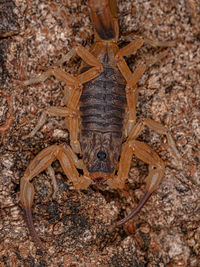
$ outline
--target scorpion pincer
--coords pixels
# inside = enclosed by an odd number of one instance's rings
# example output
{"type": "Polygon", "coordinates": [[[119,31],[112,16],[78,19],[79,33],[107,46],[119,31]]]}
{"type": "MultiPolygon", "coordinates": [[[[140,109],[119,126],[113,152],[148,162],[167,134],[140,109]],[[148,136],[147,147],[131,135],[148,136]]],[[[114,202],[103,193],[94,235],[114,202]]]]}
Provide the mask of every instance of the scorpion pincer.
{"type": "MultiPolygon", "coordinates": [[[[136,115],[137,83],[149,65],[153,64],[167,55],[165,51],[147,61],[139,64],[132,73],[126,63],[124,58],[142,47],[145,42],[159,46],[173,46],[175,42],[155,42],[144,38],[137,38],[120,50],[117,45],[119,30],[117,19],[117,9],[116,0],[89,0],[89,4],[91,19],[95,29],[95,41],[89,52],[79,44],[63,58],[61,63],[67,61],[76,54],[82,59],[79,73],[76,77],[63,71],[58,67],[50,67],[38,77],[23,82],[25,86],[46,80],[51,75],[64,81],[69,89],[70,96],[65,107],[50,107],[45,110],[45,114],[67,117],[69,122],[70,144],[52,145],[41,151],[29,164],[20,182],[20,197],[28,228],[34,241],[43,250],[45,246],[34,229],[31,209],[34,197],[34,188],[31,182],[33,178],[46,169],[48,169],[56,189],[56,184],[51,165],[54,160],[58,159],[66,175],[77,190],[86,189],[92,184],[97,183],[107,184],[111,189],[123,189],[128,175],[133,154],[150,166],[144,195],[134,210],[126,217],[116,224],[121,225],[131,219],[142,207],[161,182],[165,169],[164,163],[154,150],[147,145],[137,140],[142,130],[146,126],[160,134],[165,134],[169,144],[175,155],[179,157],[175,144],[168,130],[161,124],[147,118],[142,119],[136,122],[136,115]],[[82,169],[84,174],[80,175],[77,169],[82,169]]],[[[32,136],[44,122],[42,118],[32,133],[32,136]]]]}

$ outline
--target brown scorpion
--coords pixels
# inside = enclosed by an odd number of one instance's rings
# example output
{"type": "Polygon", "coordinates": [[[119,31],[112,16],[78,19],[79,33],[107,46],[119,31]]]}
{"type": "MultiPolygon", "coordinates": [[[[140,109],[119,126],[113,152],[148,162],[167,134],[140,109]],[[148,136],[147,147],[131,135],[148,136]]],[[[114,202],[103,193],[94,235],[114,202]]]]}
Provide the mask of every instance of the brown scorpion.
{"type": "Polygon", "coordinates": [[[159,123],[147,118],[142,119],[136,122],[137,83],[145,71],[148,65],[153,64],[166,56],[166,51],[161,53],[138,65],[132,74],[124,58],[142,47],[145,42],[155,46],[172,46],[177,42],[163,42],[151,41],[143,37],[135,39],[120,50],[117,45],[119,30],[117,19],[117,9],[116,0],[88,0],[90,11],[91,19],[95,29],[95,41],[89,52],[79,45],[72,49],[59,63],[69,61],[76,53],[82,60],[79,73],[76,77],[61,70],[58,66],[50,67],[38,77],[24,81],[24,85],[42,82],[52,75],[64,81],[69,89],[70,96],[66,107],[48,107],[38,124],[32,132],[32,136],[39,129],[44,122],[46,114],[66,117],[69,122],[70,144],[52,145],[41,151],[29,164],[20,183],[20,197],[26,220],[30,233],[34,241],[43,250],[45,246],[37,234],[33,224],[31,209],[34,197],[34,188],[31,182],[33,178],[46,169],[48,169],[56,191],[56,181],[51,165],[54,160],[58,159],[66,175],[77,190],[86,189],[92,184],[106,184],[113,189],[123,189],[128,175],[133,154],[138,158],[149,165],[149,173],[147,179],[145,193],[135,209],[126,217],[116,224],[121,225],[131,219],[142,207],[161,182],[165,171],[164,163],[154,150],[147,145],[137,140],[143,129],[146,126],[160,134],[166,135],[169,144],[175,155],[179,157],[175,144],[168,130],[159,123]],[[83,169],[83,175],[80,175],[77,169],[83,169]]]}

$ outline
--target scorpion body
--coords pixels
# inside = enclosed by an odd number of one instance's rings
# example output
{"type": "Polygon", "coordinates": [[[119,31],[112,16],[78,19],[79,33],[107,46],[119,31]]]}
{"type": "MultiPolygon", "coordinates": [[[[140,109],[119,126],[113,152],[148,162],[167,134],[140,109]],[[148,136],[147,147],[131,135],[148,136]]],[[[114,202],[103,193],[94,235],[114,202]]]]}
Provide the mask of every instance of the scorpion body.
{"type": "MultiPolygon", "coordinates": [[[[34,188],[31,182],[34,177],[44,170],[48,168],[56,192],[55,179],[51,165],[54,160],[58,159],[66,175],[77,190],[87,189],[89,185],[96,183],[108,184],[111,189],[124,189],[131,164],[133,154],[149,165],[149,172],[144,196],[130,215],[121,220],[116,224],[121,225],[133,217],[142,207],[160,183],[164,174],[164,164],[161,158],[148,145],[136,140],[145,126],[146,126],[160,134],[165,134],[169,144],[178,159],[179,155],[174,142],[168,130],[160,124],[150,119],[142,119],[136,123],[137,83],[149,64],[153,64],[166,56],[166,52],[152,58],[136,67],[132,74],[123,58],[138,50],[145,42],[159,46],[173,46],[176,42],[156,42],[141,38],[136,39],[122,49],[118,48],[117,44],[119,32],[117,18],[117,6],[115,0],[89,0],[90,14],[95,30],[95,39],[94,44],[89,51],[79,45],[73,49],[62,59],[61,64],[77,54],[83,59],[77,76],[66,73],[57,67],[51,67],[38,77],[23,82],[27,85],[46,80],[51,74],[65,82],[69,91],[69,98],[65,107],[51,107],[46,109],[45,113],[62,116],[69,120],[70,144],[53,145],[42,150],[29,164],[20,182],[20,197],[26,220],[32,238],[41,249],[45,249],[44,245],[37,234],[33,224],[31,210],[34,197],[34,188]],[[80,175],[77,169],[82,169],[84,175],[80,175]]],[[[32,136],[44,122],[42,118],[33,131],[32,136]]]]}
{"type": "MultiPolygon", "coordinates": [[[[106,51],[102,58],[98,57],[103,66],[103,72],[98,77],[91,81],[90,81],[83,85],[83,91],[80,100],[80,116],[81,120],[80,127],[80,142],[83,158],[83,162],[87,167],[88,172],[92,173],[96,173],[100,172],[108,174],[112,174],[118,165],[118,160],[120,156],[122,141],[123,120],[124,120],[126,102],[125,85],[125,81],[117,67],[118,66],[113,64],[113,56],[109,54],[109,51],[106,51]]],[[[101,181],[101,177],[96,177],[97,181],[101,181]]],[[[102,177],[102,181],[106,181],[102,177]]]]}
{"type": "MultiPolygon", "coordinates": [[[[115,58],[115,54],[119,50],[115,42],[118,38],[118,25],[116,22],[116,1],[105,1],[100,4],[98,0],[94,5],[94,1],[89,1],[89,4],[91,12],[91,18],[98,34],[95,35],[96,41],[90,51],[103,66],[103,71],[94,79],[84,84],[82,94],[80,98],[80,116],[81,120],[80,125],[80,142],[83,158],[83,162],[87,168],[88,172],[93,174],[92,178],[94,181],[103,182],[110,178],[109,175],[113,176],[117,168],[120,155],[123,138],[123,129],[125,113],[125,108],[127,104],[126,99],[126,91],[125,93],[126,82],[119,69],[115,58]]],[[[92,67],[84,64],[80,68],[81,73],[92,67]]]]}

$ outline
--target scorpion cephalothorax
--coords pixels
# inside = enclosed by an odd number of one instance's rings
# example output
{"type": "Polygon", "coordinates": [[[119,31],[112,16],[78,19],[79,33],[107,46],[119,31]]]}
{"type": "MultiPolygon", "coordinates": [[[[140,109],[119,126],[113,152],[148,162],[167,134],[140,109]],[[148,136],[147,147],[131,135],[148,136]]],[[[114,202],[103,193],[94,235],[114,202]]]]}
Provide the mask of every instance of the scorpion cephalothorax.
{"type": "Polygon", "coordinates": [[[110,173],[110,174],[114,172],[118,166],[119,157],[120,155],[121,149],[122,138],[117,135],[117,134],[110,132],[103,133],[99,132],[90,132],[85,134],[81,134],[81,136],[80,140],[83,156],[83,162],[87,168],[88,172],[93,173],[97,172],[110,173]]]}
{"type": "Polygon", "coordinates": [[[86,189],[93,183],[104,183],[115,189],[123,189],[130,169],[133,154],[149,165],[149,172],[144,196],[130,215],[126,217],[117,224],[120,225],[132,218],[142,207],[160,183],[163,177],[165,168],[162,159],[148,145],[136,140],[146,125],[160,134],[165,134],[169,144],[178,159],[179,155],[169,131],[162,125],[150,119],[143,118],[136,123],[137,83],[149,64],[153,64],[167,55],[166,51],[138,65],[132,73],[123,58],[138,50],[145,42],[159,46],[172,46],[177,42],[156,42],[143,38],[137,38],[120,50],[117,45],[118,37],[117,8],[115,0],[89,0],[91,18],[95,28],[95,41],[89,52],[81,46],[74,47],[59,63],[62,64],[76,54],[83,59],[79,72],[76,77],[61,70],[58,66],[50,67],[38,77],[23,82],[27,85],[46,80],[51,74],[64,81],[70,93],[65,92],[66,107],[50,107],[45,110],[38,124],[32,132],[32,137],[44,122],[46,114],[62,116],[69,120],[70,144],[53,145],[42,150],[31,162],[25,172],[20,184],[20,198],[29,230],[34,241],[40,248],[46,249],[36,232],[32,220],[31,209],[34,197],[34,188],[30,180],[47,168],[55,184],[56,184],[51,164],[54,160],[58,159],[66,175],[77,190],[86,189]]]}

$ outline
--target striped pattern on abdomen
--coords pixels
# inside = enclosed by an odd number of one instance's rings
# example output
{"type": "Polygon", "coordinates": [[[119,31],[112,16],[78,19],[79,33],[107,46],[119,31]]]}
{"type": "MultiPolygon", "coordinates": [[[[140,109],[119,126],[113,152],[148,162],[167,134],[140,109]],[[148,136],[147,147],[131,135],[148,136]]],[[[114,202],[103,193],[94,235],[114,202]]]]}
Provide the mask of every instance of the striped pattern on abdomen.
{"type": "MultiPolygon", "coordinates": [[[[105,133],[109,132],[113,132],[121,137],[126,103],[125,86],[125,82],[120,72],[111,67],[104,63],[104,71],[96,78],[91,81],[84,84],[82,94],[79,102],[80,108],[81,127],[80,129],[82,133],[90,131],[105,133]]],[[[86,68],[83,69],[82,72],[86,71],[86,68]]]]}

